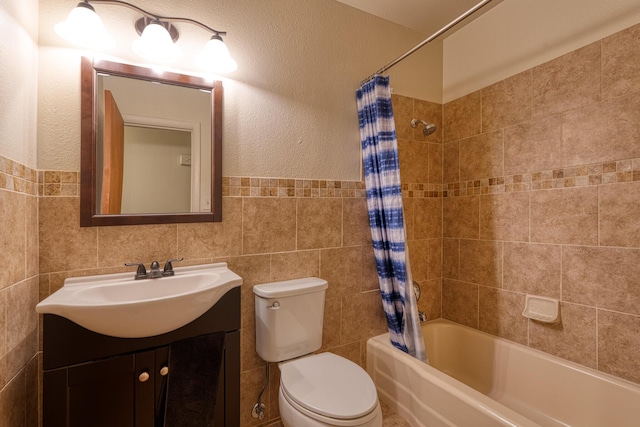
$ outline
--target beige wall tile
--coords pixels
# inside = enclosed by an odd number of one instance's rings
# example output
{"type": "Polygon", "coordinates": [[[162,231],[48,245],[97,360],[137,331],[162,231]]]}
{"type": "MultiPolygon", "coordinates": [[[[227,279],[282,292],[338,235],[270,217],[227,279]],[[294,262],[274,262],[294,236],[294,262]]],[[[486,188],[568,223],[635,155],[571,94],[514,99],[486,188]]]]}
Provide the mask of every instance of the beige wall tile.
{"type": "Polygon", "coordinates": [[[407,140],[413,139],[413,129],[410,125],[410,122],[413,117],[414,109],[414,99],[400,95],[392,94],[392,105],[397,138],[407,140]]]}
{"type": "Polygon", "coordinates": [[[522,314],[525,302],[525,296],[521,294],[480,286],[479,289],[479,329],[483,331],[521,344],[526,345],[528,340],[528,320],[522,314]]]}
{"type": "Polygon", "coordinates": [[[442,143],[442,131],[443,127],[442,122],[442,104],[415,99],[414,102],[414,114],[415,118],[434,124],[436,127],[436,131],[430,135],[424,137],[423,128],[421,125],[414,129],[413,135],[413,139],[417,141],[428,141],[434,143],[442,143]]]}
{"type": "Polygon", "coordinates": [[[418,239],[437,238],[442,236],[442,199],[440,198],[430,197],[432,198],[418,198],[414,199],[413,208],[414,206],[414,231],[413,235],[414,239],[418,239]]]}
{"type": "Polygon", "coordinates": [[[502,242],[489,241],[483,240],[466,240],[462,239],[460,242],[460,280],[486,286],[497,287],[502,287],[502,242]]]}
{"type": "Polygon", "coordinates": [[[428,266],[429,268],[429,251],[428,240],[424,239],[412,241],[408,243],[411,272],[413,280],[426,280],[429,275],[428,266]]]}
{"type": "Polygon", "coordinates": [[[463,196],[461,197],[448,197],[443,199],[443,237],[468,238],[479,238],[479,206],[480,196],[463,196]]]}
{"type": "Polygon", "coordinates": [[[442,286],[442,317],[470,327],[478,328],[478,301],[479,289],[478,285],[447,279],[443,279],[442,286]]]}
{"type": "Polygon", "coordinates": [[[429,144],[424,142],[405,140],[399,140],[398,143],[401,184],[418,183],[424,183],[428,182],[429,176],[429,144]]]}
{"type": "Polygon", "coordinates": [[[443,105],[444,138],[444,142],[454,141],[477,135],[481,133],[481,92],[478,91],[462,97],[443,105]]]}
{"type": "Polygon", "coordinates": [[[331,348],[339,346],[341,343],[341,333],[342,305],[342,297],[327,297],[325,300],[323,328],[322,345],[321,351],[325,351],[331,348]]]}
{"type": "Polygon", "coordinates": [[[289,251],[296,250],[296,200],[292,198],[243,198],[242,224],[243,236],[243,254],[289,251]]]}
{"type": "Polygon", "coordinates": [[[178,255],[186,259],[227,256],[237,256],[242,254],[242,199],[234,197],[224,197],[223,204],[223,222],[208,223],[178,224],[178,255]]]}
{"type": "Polygon", "coordinates": [[[342,310],[341,339],[343,344],[361,340],[387,332],[387,327],[386,318],[382,309],[382,303],[379,291],[372,291],[346,296],[342,298],[342,310]]]}
{"type": "Polygon", "coordinates": [[[297,198],[297,249],[305,249],[324,248],[341,246],[342,242],[342,198],[297,198]]]}
{"type": "Polygon", "coordinates": [[[436,319],[442,317],[442,278],[438,278],[419,282],[421,288],[422,294],[418,304],[419,310],[424,311],[428,320],[436,319]]]}
{"type": "Polygon", "coordinates": [[[160,261],[160,269],[166,260],[179,258],[177,251],[177,225],[172,224],[168,225],[158,225],[103,227],[98,227],[98,267],[120,266],[126,263],[140,262],[148,264],[154,260],[160,261]]]}
{"type": "Polygon", "coordinates": [[[529,346],[556,356],[576,362],[592,368],[596,368],[596,312],[594,308],[571,304],[561,303],[561,322],[557,324],[547,324],[529,320],[529,346]]]}
{"type": "Polygon", "coordinates": [[[604,98],[611,98],[629,93],[640,92],[640,23],[606,38],[602,39],[602,89],[604,98]]]}
{"type": "MultiPolygon", "coordinates": [[[[406,237],[409,241],[414,239],[414,220],[415,216],[414,211],[414,198],[403,198],[403,214],[404,218],[405,228],[406,237]]],[[[369,236],[370,234],[370,227],[369,229],[369,236]]]]}
{"type": "Polygon", "coordinates": [[[564,300],[572,302],[631,314],[640,315],[640,253],[640,249],[609,248],[567,246],[563,248],[562,265],[562,294],[564,300]]]}
{"type": "Polygon", "coordinates": [[[25,268],[26,264],[26,246],[27,224],[25,217],[25,213],[27,209],[27,196],[9,191],[0,190],[0,260],[2,268],[0,268],[0,288],[6,287],[24,279],[26,272],[25,268]]]}
{"type": "Polygon", "coordinates": [[[97,267],[97,227],[80,227],[79,212],[79,197],[40,197],[39,202],[39,264],[41,273],[84,269],[97,267]]]}
{"type": "Polygon", "coordinates": [[[609,246],[640,247],[640,182],[634,182],[630,183],[623,183],[599,186],[599,235],[600,245],[609,246]]]}
{"type": "Polygon", "coordinates": [[[503,176],[504,172],[503,167],[503,131],[499,130],[488,133],[485,133],[459,141],[460,163],[460,180],[464,181],[503,176]]]}
{"type": "MultiPolygon", "coordinates": [[[[38,302],[39,290],[39,282],[37,277],[33,277],[7,288],[6,296],[8,304],[6,311],[6,346],[8,352],[11,351],[30,335],[37,332],[38,322],[38,316],[34,309],[38,302]]],[[[27,360],[23,361],[26,365],[27,360]]],[[[31,358],[32,354],[27,357],[31,358]]]]}
{"type": "Polygon", "coordinates": [[[243,326],[240,332],[241,334],[241,344],[240,353],[241,371],[244,371],[264,367],[265,363],[256,352],[256,341],[255,322],[243,326]]]}
{"type": "Polygon", "coordinates": [[[428,182],[432,184],[443,184],[443,144],[430,143],[428,146],[429,166],[428,178],[428,182]]]}
{"type": "Polygon", "coordinates": [[[38,243],[39,239],[38,234],[38,202],[37,197],[27,196],[26,199],[26,211],[25,215],[26,219],[26,277],[31,277],[39,274],[39,248],[38,243]]]}
{"type": "Polygon", "coordinates": [[[302,251],[278,253],[271,254],[271,281],[278,281],[309,277],[318,277],[320,274],[320,254],[318,250],[310,250],[308,251],[302,251]]]}
{"type": "Polygon", "coordinates": [[[358,246],[332,249],[325,249],[320,251],[320,277],[326,280],[330,284],[327,293],[327,297],[334,297],[350,295],[360,292],[361,288],[362,260],[362,249],[358,246]]]}
{"type": "Polygon", "coordinates": [[[24,426],[26,409],[26,402],[25,377],[24,373],[21,373],[8,384],[0,393],[0,417],[7,426],[24,426]]]}
{"type": "Polygon", "coordinates": [[[429,249],[428,254],[428,279],[442,278],[442,267],[443,239],[439,238],[437,239],[428,239],[428,246],[429,249]]]}
{"type": "Polygon", "coordinates": [[[600,72],[601,66],[600,43],[596,42],[562,56],[532,69],[533,107],[533,117],[537,118],[586,105],[600,100],[600,72]]]}
{"type": "Polygon", "coordinates": [[[369,223],[367,202],[365,197],[357,197],[355,198],[343,198],[343,246],[350,246],[371,244],[371,233],[369,223]]]}
{"type": "Polygon", "coordinates": [[[514,125],[531,119],[532,113],[532,104],[531,71],[527,70],[514,76],[487,87],[481,90],[482,96],[482,131],[486,132],[514,125]]]}
{"type": "Polygon", "coordinates": [[[560,115],[551,115],[506,128],[504,138],[504,175],[510,175],[528,172],[535,172],[563,167],[562,154],[562,123],[560,115]]]}
{"type": "Polygon", "coordinates": [[[451,183],[460,181],[460,166],[459,145],[459,141],[443,144],[443,183],[451,183]]]}
{"type": "Polygon", "coordinates": [[[637,142],[640,138],[640,115],[636,114],[640,107],[640,93],[637,93],[612,99],[567,112],[563,116],[563,160],[565,166],[585,164],[640,157],[640,146],[637,142]]]}
{"type": "Polygon", "coordinates": [[[529,241],[529,204],[530,192],[510,192],[501,194],[485,195],[480,196],[480,238],[510,241],[529,241]]]}
{"type": "Polygon", "coordinates": [[[459,239],[444,238],[443,241],[443,267],[442,272],[443,278],[455,279],[459,279],[460,261],[460,256],[459,239]]]}
{"type": "Polygon", "coordinates": [[[586,187],[582,188],[571,188],[536,191],[531,192],[531,242],[596,245],[598,232],[597,223],[598,214],[597,193],[597,187],[586,187]]]}
{"type": "Polygon", "coordinates": [[[603,310],[598,310],[598,369],[640,384],[640,359],[637,354],[640,347],[640,317],[630,316],[624,314],[611,312],[603,310]]]}
{"type": "Polygon", "coordinates": [[[362,268],[361,291],[378,290],[379,288],[379,280],[377,272],[377,267],[373,247],[372,245],[365,245],[361,247],[362,259],[362,268]]]}
{"type": "Polygon", "coordinates": [[[504,289],[522,293],[549,297],[559,299],[561,284],[561,246],[557,245],[532,244],[528,243],[514,243],[504,242],[503,270],[503,285],[504,289]]]}

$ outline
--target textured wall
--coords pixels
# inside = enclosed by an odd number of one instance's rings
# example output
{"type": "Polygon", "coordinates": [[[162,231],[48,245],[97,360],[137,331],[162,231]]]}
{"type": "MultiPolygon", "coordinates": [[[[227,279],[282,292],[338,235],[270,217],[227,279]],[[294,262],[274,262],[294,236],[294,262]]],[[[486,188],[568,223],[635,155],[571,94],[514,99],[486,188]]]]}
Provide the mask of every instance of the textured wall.
{"type": "Polygon", "coordinates": [[[637,212],[640,198],[640,24],[445,104],[444,109],[444,180],[446,187],[443,208],[443,281],[442,296],[444,317],[635,382],[640,382],[640,231],[637,212]],[[550,325],[528,320],[521,315],[526,293],[560,299],[562,323],[550,325]]]}
{"type": "MultiPolygon", "coordinates": [[[[223,152],[223,175],[228,176],[260,176],[298,178],[359,180],[360,176],[359,139],[355,92],[361,80],[420,41],[424,35],[331,0],[316,0],[301,2],[295,0],[214,2],[195,0],[180,2],[141,0],[136,5],[160,13],[195,18],[214,27],[228,30],[226,41],[239,64],[239,70],[224,79],[223,152]]],[[[39,169],[75,170],[79,169],[79,55],[83,52],[65,48],[53,30],[53,24],[65,18],[71,5],[65,0],[46,0],[41,3],[40,24],[40,131],[38,135],[39,169]]],[[[442,43],[436,43],[393,70],[392,85],[397,92],[441,102],[442,43]]],[[[135,13],[122,8],[97,4],[96,8],[109,28],[113,28],[120,47],[110,54],[131,61],[137,61],[129,46],[135,35],[130,23],[135,21],[135,13]]],[[[185,53],[179,68],[193,72],[200,72],[189,59],[193,49],[207,35],[197,28],[178,24],[185,53]]]]}
{"type": "Polygon", "coordinates": [[[0,133],[0,154],[21,164],[32,167],[36,167],[36,147],[37,121],[36,106],[38,85],[37,84],[37,36],[38,32],[37,23],[33,18],[38,12],[38,0],[28,0],[17,2],[9,0],[0,0],[0,75],[0,133]]]}
{"type": "Polygon", "coordinates": [[[33,18],[38,13],[38,2],[33,0],[18,1],[0,0],[0,115],[0,266],[0,367],[0,425],[15,426],[38,426],[38,393],[37,318],[34,307],[38,299],[37,191],[35,166],[36,156],[37,30],[37,25],[33,18]]]}
{"type": "Polygon", "coordinates": [[[559,0],[510,0],[501,3],[489,12],[447,38],[444,42],[443,101],[448,102],[535,66],[621,30],[640,21],[640,3],[636,0],[559,0]]]}

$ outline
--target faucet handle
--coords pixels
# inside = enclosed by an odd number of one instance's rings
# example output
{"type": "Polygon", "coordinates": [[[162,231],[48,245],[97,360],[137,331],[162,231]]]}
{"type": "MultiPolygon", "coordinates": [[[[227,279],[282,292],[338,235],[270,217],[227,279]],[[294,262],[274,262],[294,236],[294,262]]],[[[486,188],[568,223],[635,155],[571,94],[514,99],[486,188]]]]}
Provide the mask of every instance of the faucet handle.
{"type": "Polygon", "coordinates": [[[126,263],[123,265],[128,266],[137,266],[137,272],[136,270],[135,280],[145,279],[148,277],[146,269],[143,263],[126,263]]]}
{"type": "Polygon", "coordinates": [[[172,264],[174,262],[179,262],[183,260],[185,258],[181,258],[179,259],[169,260],[165,263],[162,275],[165,276],[171,276],[175,275],[172,264]]]}

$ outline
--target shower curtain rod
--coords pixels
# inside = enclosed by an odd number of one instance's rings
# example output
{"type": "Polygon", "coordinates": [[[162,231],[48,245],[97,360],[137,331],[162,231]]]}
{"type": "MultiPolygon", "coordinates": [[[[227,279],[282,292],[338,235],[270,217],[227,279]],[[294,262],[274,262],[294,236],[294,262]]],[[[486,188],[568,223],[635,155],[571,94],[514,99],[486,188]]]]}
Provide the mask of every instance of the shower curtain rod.
{"type": "Polygon", "coordinates": [[[493,1],[494,0],[483,0],[470,9],[430,36],[414,47],[386,65],[382,67],[365,79],[361,81],[361,85],[372,79],[377,74],[381,74],[397,64],[406,58],[450,29],[480,9],[493,1]]]}

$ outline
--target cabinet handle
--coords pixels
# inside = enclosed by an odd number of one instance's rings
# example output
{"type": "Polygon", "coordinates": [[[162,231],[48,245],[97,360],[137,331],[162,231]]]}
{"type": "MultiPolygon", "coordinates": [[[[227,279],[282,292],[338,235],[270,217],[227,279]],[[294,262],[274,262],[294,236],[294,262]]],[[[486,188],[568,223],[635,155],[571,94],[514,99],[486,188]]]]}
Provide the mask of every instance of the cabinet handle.
{"type": "Polygon", "coordinates": [[[145,382],[149,380],[150,376],[148,372],[145,371],[141,373],[138,378],[140,382],[145,382]]]}
{"type": "Polygon", "coordinates": [[[166,366],[165,366],[161,368],[160,373],[161,376],[166,376],[169,372],[169,368],[166,366]]]}

